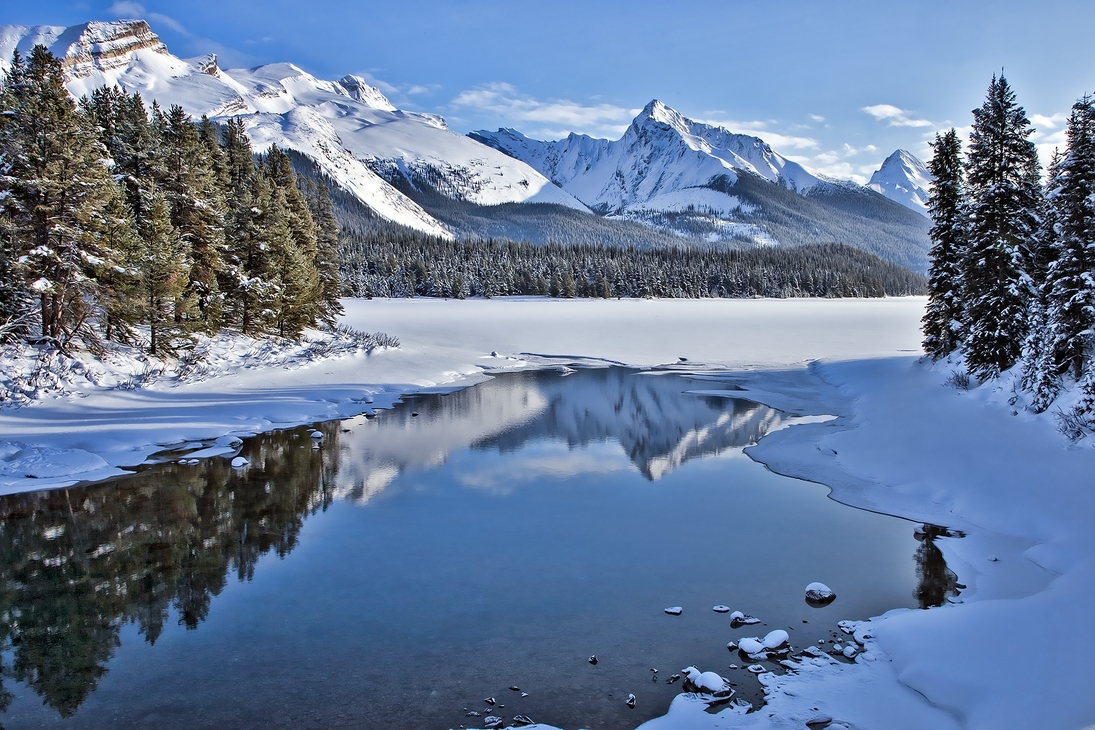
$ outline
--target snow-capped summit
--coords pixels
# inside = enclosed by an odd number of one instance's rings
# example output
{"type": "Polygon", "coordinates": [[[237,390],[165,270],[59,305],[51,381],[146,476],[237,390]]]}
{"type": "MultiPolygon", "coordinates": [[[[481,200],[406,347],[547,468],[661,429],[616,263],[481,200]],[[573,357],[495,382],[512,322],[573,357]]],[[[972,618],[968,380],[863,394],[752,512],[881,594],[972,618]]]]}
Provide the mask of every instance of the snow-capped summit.
{"type": "Polygon", "coordinates": [[[471,136],[530,164],[591,208],[608,214],[622,215],[639,210],[672,209],[690,205],[723,210],[738,207],[727,195],[715,191],[712,186],[733,184],[741,172],[750,172],[793,191],[804,192],[818,183],[821,178],[774,152],[763,140],[689,119],[656,98],[642,108],[620,140],[612,141],[574,134],[555,142],[537,142],[512,129],[473,132],[471,136]]]}
{"type": "Polygon", "coordinates": [[[885,160],[880,168],[871,177],[868,187],[897,202],[915,211],[926,214],[929,195],[929,187],[934,179],[922,161],[908,151],[898,149],[885,160]]]}
{"type": "Polygon", "coordinates": [[[140,92],[146,103],[158,101],[164,108],[176,103],[193,116],[207,115],[215,121],[239,117],[258,151],[273,143],[311,156],[325,173],[383,217],[434,235],[451,236],[452,232],[391,183],[401,174],[412,187],[424,179],[444,195],[480,205],[520,202],[554,203],[587,212],[586,207],[524,163],[450,130],[439,115],[399,111],[382,93],[359,76],[348,75],[335,82],[318,79],[292,63],[274,63],[247,69],[221,69],[214,54],[186,60],[173,56],[144,20],[107,23],[92,22],[68,28],[56,26],[0,26],[0,70],[8,66],[14,50],[26,53],[40,43],[64,61],[66,87],[77,98],[108,84],[130,91],[140,92]]]}
{"type": "Polygon", "coordinates": [[[395,111],[396,107],[388,100],[378,88],[370,85],[362,77],[354,75],[346,75],[339,80],[339,85],[345,89],[352,98],[375,109],[387,111],[395,111]]]}

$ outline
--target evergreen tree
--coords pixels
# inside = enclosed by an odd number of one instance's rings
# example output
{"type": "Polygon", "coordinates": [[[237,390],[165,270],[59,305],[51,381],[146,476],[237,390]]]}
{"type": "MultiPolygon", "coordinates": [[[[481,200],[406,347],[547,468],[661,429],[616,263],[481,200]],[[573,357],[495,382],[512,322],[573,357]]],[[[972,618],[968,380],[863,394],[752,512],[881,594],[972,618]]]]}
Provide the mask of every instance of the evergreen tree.
{"type": "Polygon", "coordinates": [[[1095,100],[1087,95],[1073,106],[1067,129],[1068,149],[1056,167],[1048,192],[1048,202],[1055,225],[1053,238],[1054,260],[1048,268],[1046,287],[1047,326],[1049,331],[1047,346],[1055,373],[1071,371],[1072,377],[1079,380],[1089,365],[1095,334],[1095,100]]]}
{"type": "Polygon", "coordinates": [[[1028,322],[1027,305],[1036,284],[1029,274],[1034,256],[1041,204],[1040,171],[1035,147],[1028,139],[1033,131],[1022,107],[1017,105],[1014,93],[1003,76],[993,76],[983,107],[975,110],[966,170],[969,199],[968,241],[962,267],[966,318],[969,327],[964,346],[967,368],[981,379],[992,378],[1014,365],[1020,356],[1028,322]]]}
{"type": "Polygon", "coordinates": [[[934,223],[929,235],[933,243],[929,254],[931,262],[929,274],[927,309],[922,321],[925,338],[923,344],[925,352],[934,360],[945,357],[960,347],[964,309],[961,294],[961,264],[965,250],[965,222],[963,218],[965,202],[961,156],[961,143],[953,127],[941,137],[937,134],[933,145],[934,155],[928,167],[934,178],[930,191],[929,212],[934,223]]]}
{"type": "Polygon", "coordinates": [[[105,247],[102,236],[104,208],[117,190],[102,160],[107,156],[87,115],[79,111],[64,87],[61,63],[42,46],[35,46],[27,62],[16,56],[13,67],[5,77],[0,144],[3,174],[0,178],[0,216],[8,226],[9,244],[22,280],[28,283],[37,300],[42,335],[62,344],[78,331],[90,337],[92,332],[83,326],[98,313],[93,310],[98,300],[97,270],[112,264],[113,252],[105,247]]]}
{"type": "Polygon", "coordinates": [[[171,212],[171,221],[188,250],[190,264],[187,297],[196,303],[198,320],[207,331],[219,327],[221,300],[218,284],[222,252],[225,246],[223,201],[210,155],[190,117],[176,104],[165,115],[161,142],[163,174],[162,188],[171,212]]]}
{"type": "Polygon", "coordinates": [[[180,321],[188,306],[183,296],[188,284],[189,262],[185,245],[178,232],[171,223],[169,208],[163,196],[157,193],[151,200],[140,232],[141,254],[137,268],[144,319],[150,327],[149,353],[158,356],[164,349],[171,351],[171,341],[180,329],[180,321]]]}
{"type": "MultiPolygon", "coordinates": [[[[322,181],[314,182],[306,179],[305,195],[316,229],[316,266],[319,285],[319,320],[330,326],[343,311],[340,301],[342,286],[339,270],[340,258],[339,247],[340,229],[326,184],[322,181]]],[[[454,289],[454,297],[463,298],[457,294],[454,289]]]]}

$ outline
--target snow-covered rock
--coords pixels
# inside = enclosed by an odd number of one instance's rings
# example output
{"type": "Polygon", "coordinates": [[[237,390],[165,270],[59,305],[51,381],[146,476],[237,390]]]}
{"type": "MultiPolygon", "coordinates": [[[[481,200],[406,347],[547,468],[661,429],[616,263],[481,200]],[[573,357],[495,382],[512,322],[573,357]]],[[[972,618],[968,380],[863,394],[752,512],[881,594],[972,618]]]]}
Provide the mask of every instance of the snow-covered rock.
{"type": "Polygon", "coordinates": [[[787,631],[781,629],[777,629],[768,633],[761,642],[764,648],[768,650],[774,650],[785,645],[789,642],[789,635],[787,631]]]}
{"type": "Polygon", "coordinates": [[[710,695],[720,698],[728,697],[733,694],[733,690],[727,680],[716,673],[711,671],[702,672],[694,666],[690,666],[680,671],[684,678],[684,688],[688,691],[692,691],[710,695]]]}
{"type": "Polygon", "coordinates": [[[738,650],[748,655],[758,654],[765,651],[765,644],[757,637],[746,637],[738,640],[738,650]]]}
{"type": "Polygon", "coordinates": [[[808,585],[805,590],[805,597],[807,602],[813,604],[824,605],[832,602],[836,596],[834,592],[825,584],[818,582],[813,582],[808,585]]]}
{"type": "Polygon", "coordinates": [[[231,464],[232,467],[237,469],[245,467],[250,463],[246,458],[241,456],[237,456],[232,459],[231,464]]]}
{"type": "Polygon", "coordinates": [[[681,615],[683,611],[683,608],[679,606],[674,606],[672,607],[668,607],[664,609],[664,613],[671,615],[681,615]]]}

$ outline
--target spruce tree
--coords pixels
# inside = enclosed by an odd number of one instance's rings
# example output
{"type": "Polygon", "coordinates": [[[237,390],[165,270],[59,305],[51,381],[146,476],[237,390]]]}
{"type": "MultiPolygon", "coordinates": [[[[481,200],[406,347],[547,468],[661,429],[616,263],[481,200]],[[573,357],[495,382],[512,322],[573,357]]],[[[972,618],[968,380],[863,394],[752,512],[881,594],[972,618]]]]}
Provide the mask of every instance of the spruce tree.
{"type": "Polygon", "coordinates": [[[1034,256],[1042,200],[1038,159],[1034,145],[1028,138],[1033,132],[1024,110],[1016,102],[1015,95],[1003,76],[993,76],[983,107],[975,110],[966,169],[969,200],[968,242],[962,268],[967,328],[964,350],[968,370],[982,380],[995,377],[1016,363],[1020,356],[1028,321],[1027,305],[1035,284],[1028,273],[1034,256]]]}
{"type": "Polygon", "coordinates": [[[953,353],[961,345],[964,311],[961,295],[961,265],[965,250],[965,200],[961,154],[961,143],[953,127],[941,137],[937,134],[933,145],[934,155],[928,167],[934,178],[930,191],[929,212],[934,223],[929,234],[932,240],[928,289],[928,304],[922,321],[924,336],[923,349],[935,361],[953,353]]]}
{"type": "Polygon", "coordinates": [[[140,233],[141,250],[137,268],[143,315],[149,326],[149,354],[157,355],[166,350],[170,352],[173,337],[179,333],[187,305],[184,295],[188,282],[189,261],[185,244],[171,222],[169,208],[163,196],[158,193],[151,198],[140,233]]]}
{"type": "Polygon", "coordinates": [[[221,303],[218,281],[225,242],[223,200],[209,152],[191,118],[179,106],[173,105],[165,116],[161,142],[163,177],[161,186],[171,212],[171,221],[188,250],[190,264],[187,297],[196,303],[198,320],[202,328],[212,331],[219,326],[221,303]]]}
{"type": "Polygon", "coordinates": [[[1078,381],[1088,367],[1095,336],[1095,100],[1086,95],[1073,106],[1067,129],[1068,148],[1065,155],[1056,167],[1047,196],[1055,226],[1053,263],[1048,267],[1046,286],[1046,316],[1049,335],[1047,345],[1051,352],[1051,360],[1057,373],[1069,372],[1078,381]]]}
{"type": "Polygon", "coordinates": [[[61,62],[42,46],[35,46],[26,62],[17,56],[4,81],[5,97],[0,133],[0,158],[3,162],[3,175],[0,179],[0,217],[5,220],[19,278],[28,283],[37,301],[42,335],[62,345],[78,331],[89,338],[93,334],[87,326],[97,314],[97,271],[112,264],[113,255],[102,238],[105,207],[117,190],[103,162],[107,155],[88,116],[77,109],[64,86],[61,62]]]}

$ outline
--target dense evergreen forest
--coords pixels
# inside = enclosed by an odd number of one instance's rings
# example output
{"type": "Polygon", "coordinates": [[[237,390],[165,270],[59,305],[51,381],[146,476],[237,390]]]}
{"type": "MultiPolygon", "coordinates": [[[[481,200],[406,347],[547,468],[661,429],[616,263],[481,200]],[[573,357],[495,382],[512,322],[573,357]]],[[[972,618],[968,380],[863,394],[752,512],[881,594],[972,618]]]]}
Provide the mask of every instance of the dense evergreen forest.
{"type": "MultiPolygon", "coordinates": [[[[333,209],[343,231],[340,257],[344,291],[351,296],[409,297],[418,296],[462,298],[467,296],[542,295],[557,297],[871,297],[922,294],[927,290],[925,277],[848,245],[822,244],[731,250],[715,247],[697,247],[669,234],[657,233],[659,245],[651,247],[649,238],[631,237],[632,229],[645,229],[639,224],[617,225],[605,240],[599,228],[584,233],[573,224],[573,217],[591,217],[568,209],[554,219],[561,224],[560,240],[547,243],[473,237],[455,241],[437,238],[377,218],[364,203],[331,185],[333,209]]],[[[329,182],[311,159],[290,150],[287,154],[300,178],[320,186],[329,182]]],[[[513,209],[561,206],[506,205],[503,216],[515,216],[513,209]]],[[[451,209],[462,210],[471,204],[454,202],[451,209]]]]}
{"type": "Polygon", "coordinates": [[[338,226],[324,188],[313,184],[298,185],[288,157],[274,146],[256,157],[240,121],[218,127],[205,118],[196,123],[177,105],[165,111],[115,87],[102,87],[76,104],[64,89],[61,63],[40,45],[25,60],[17,54],[0,90],[0,339],[32,338],[64,348],[76,338],[95,350],[104,340],[143,345],[152,353],[171,352],[185,343],[187,333],[231,328],[252,336],[298,337],[303,328],[333,322],[341,310],[337,258],[338,226]]]}
{"type": "Polygon", "coordinates": [[[960,353],[968,374],[985,382],[1016,366],[1020,369],[1019,389],[1029,394],[1033,411],[1045,411],[1069,385],[1079,385],[1079,402],[1056,412],[1062,430],[1075,439],[1095,427],[1095,142],[1095,101],[1087,95],[1073,105],[1067,127],[1067,148],[1052,159],[1045,182],[1031,135],[1033,128],[1005,77],[993,77],[984,104],[975,110],[967,155],[962,160],[962,145],[955,129],[936,137],[930,169],[935,178],[929,203],[933,223],[928,307],[923,322],[925,351],[936,360],[960,353]]]}

